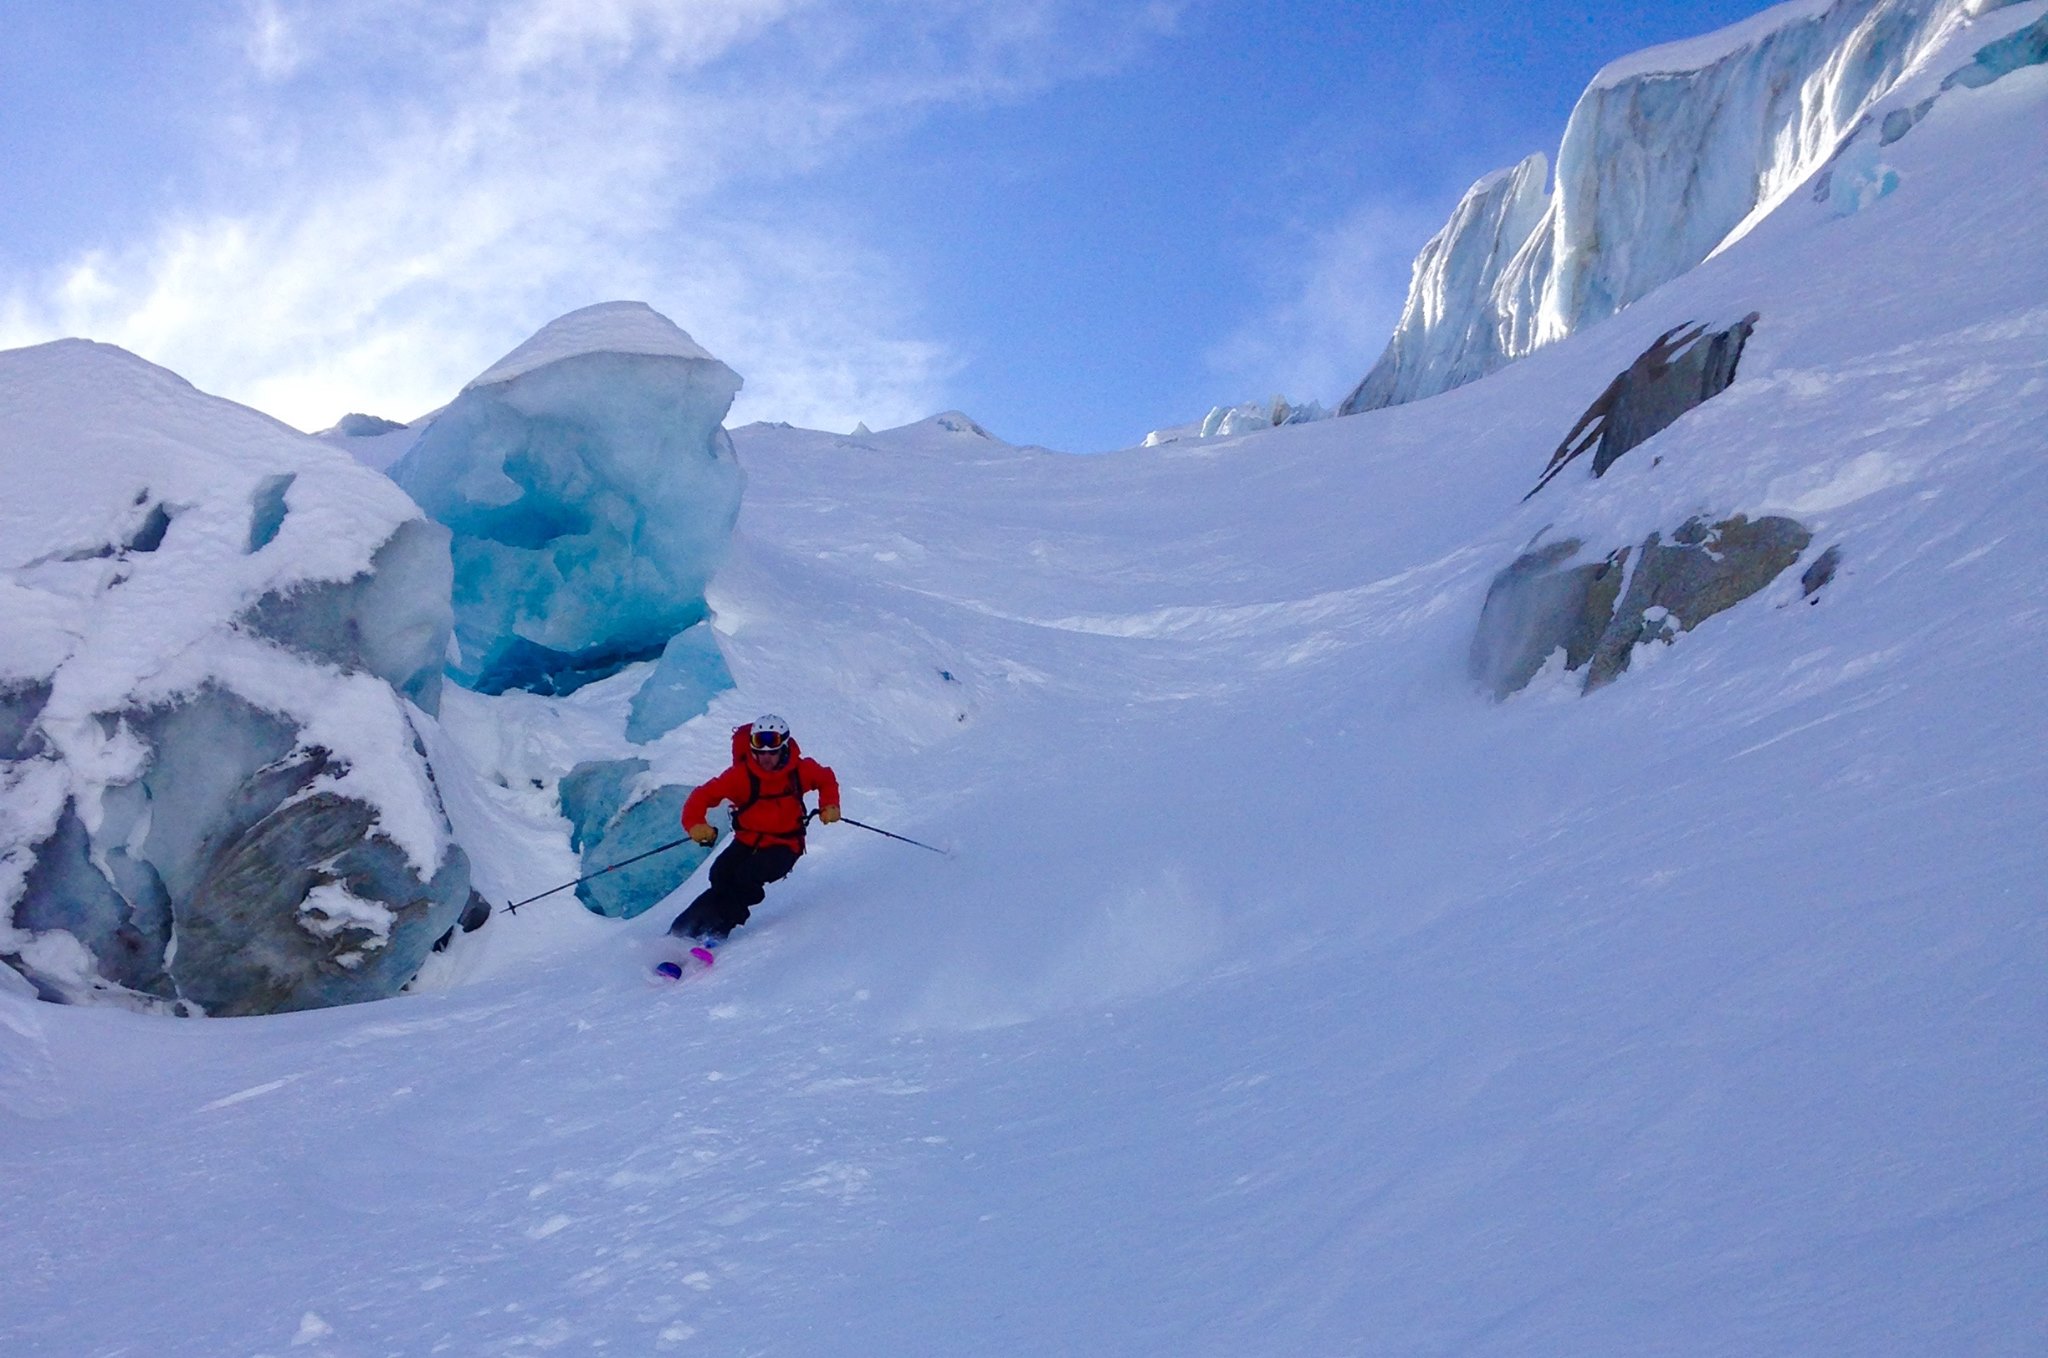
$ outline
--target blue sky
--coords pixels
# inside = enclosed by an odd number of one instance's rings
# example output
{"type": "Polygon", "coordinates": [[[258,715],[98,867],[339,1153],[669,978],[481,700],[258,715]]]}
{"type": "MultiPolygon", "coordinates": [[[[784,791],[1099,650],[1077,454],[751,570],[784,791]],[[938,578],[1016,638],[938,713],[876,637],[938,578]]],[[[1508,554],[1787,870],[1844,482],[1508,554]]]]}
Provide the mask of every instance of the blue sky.
{"type": "Polygon", "coordinates": [[[1575,98],[1602,64],[1644,46],[1701,33],[1769,7],[1758,0],[1610,3],[1191,0],[846,3],[839,0],[215,0],[0,0],[1,348],[74,333],[122,344],[212,390],[314,429],[355,408],[407,419],[431,409],[554,314],[616,296],[651,301],[748,379],[734,418],[879,428],[957,406],[1009,439],[1085,452],[1124,445],[1225,402],[1283,394],[1334,403],[1375,358],[1397,315],[1410,260],[1474,178],[1557,143],[1575,98]]]}

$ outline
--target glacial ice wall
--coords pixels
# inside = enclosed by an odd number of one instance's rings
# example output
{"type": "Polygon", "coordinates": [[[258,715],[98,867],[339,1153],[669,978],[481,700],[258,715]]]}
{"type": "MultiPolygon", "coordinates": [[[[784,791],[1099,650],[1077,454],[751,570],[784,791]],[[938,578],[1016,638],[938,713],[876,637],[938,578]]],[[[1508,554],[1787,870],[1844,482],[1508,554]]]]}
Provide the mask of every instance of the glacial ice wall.
{"type": "Polygon", "coordinates": [[[200,393],[172,374],[112,347],[68,340],[0,356],[0,624],[0,959],[49,998],[238,1014],[301,1008],[394,994],[469,900],[467,860],[453,842],[417,732],[437,703],[450,627],[448,538],[382,476],[254,411],[200,393]]]}
{"type": "Polygon", "coordinates": [[[1506,270],[1545,219],[1549,160],[1536,152],[1511,169],[1488,176],[1469,189],[1444,228],[1427,243],[1415,261],[1407,300],[1393,339],[1376,366],[1340,406],[1344,414],[1402,403],[1435,389],[1448,389],[1485,375],[1506,362],[1500,325],[1489,307],[1470,305],[1469,298],[1490,298],[1506,270]]]}
{"type": "Polygon", "coordinates": [[[1554,188],[1532,223],[1530,161],[1476,186],[1418,260],[1403,316],[1382,358],[1339,407],[1348,415],[1450,390],[1612,314],[1694,267],[1780,202],[1824,164],[1876,104],[1943,45],[2011,0],[1791,0],[1718,33],[1637,53],[1602,70],[1578,102],[1556,156],[1554,188]]]}
{"type": "Polygon", "coordinates": [[[1315,422],[1330,418],[1332,414],[1314,399],[1299,405],[1277,394],[1267,401],[1250,401],[1212,408],[1201,421],[1149,431],[1141,446],[1156,447],[1180,441],[1232,437],[1271,428],[1315,422]]]}
{"type": "Polygon", "coordinates": [[[553,322],[465,388],[391,469],[391,476],[453,536],[455,651],[448,673],[464,686],[489,694],[516,688],[557,695],[662,654],[670,639],[707,617],[704,588],[724,556],[740,503],[742,476],[722,421],[741,384],[738,376],[644,303],[609,303],[576,311],[553,322]]]}

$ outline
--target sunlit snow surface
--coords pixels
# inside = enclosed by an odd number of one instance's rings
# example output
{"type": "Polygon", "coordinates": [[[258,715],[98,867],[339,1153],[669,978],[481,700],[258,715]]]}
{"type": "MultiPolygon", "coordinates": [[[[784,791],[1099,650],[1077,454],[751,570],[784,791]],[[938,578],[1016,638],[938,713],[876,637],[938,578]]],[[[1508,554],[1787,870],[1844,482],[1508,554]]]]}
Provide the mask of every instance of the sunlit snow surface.
{"type": "MultiPolygon", "coordinates": [[[[844,781],[849,814],[953,848],[947,859],[833,828],[705,977],[651,989],[640,950],[669,912],[614,924],[565,901],[492,921],[432,994],[276,1020],[187,1024],[1,1000],[0,1335],[9,1354],[1781,1354],[2020,1354],[2039,1350],[2048,1302],[2048,999],[2044,999],[2048,693],[2040,413],[2048,399],[2048,257],[2038,233],[2048,72],[1945,99],[1893,152],[1901,187],[1848,219],[1805,200],[1619,318],[1445,398],[1372,415],[1145,453],[1067,460],[927,426],[855,439],[755,427],[736,436],[751,481],[731,560],[709,595],[738,687],[649,756],[711,772],[734,714],[778,710],[844,781]],[[1467,689],[1463,661],[1488,580],[1554,520],[1619,543],[1700,512],[1796,513],[1845,563],[1811,604],[1789,579],[1656,652],[1593,697],[1545,680],[1500,705],[1467,689]],[[1762,309],[1738,382],[1593,482],[1573,475],[1519,504],[1552,445],[1608,380],[1672,323],[1762,309]]],[[[565,850],[510,788],[449,793],[487,891],[551,886],[565,850]]],[[[554,706],[526,694],[494,764],[576,749],[587,696],[614,732],[630,689],[614,680],[554,706]]],[[[481,750],[480,698],[452,693],[444,724],[481,750]]]]}

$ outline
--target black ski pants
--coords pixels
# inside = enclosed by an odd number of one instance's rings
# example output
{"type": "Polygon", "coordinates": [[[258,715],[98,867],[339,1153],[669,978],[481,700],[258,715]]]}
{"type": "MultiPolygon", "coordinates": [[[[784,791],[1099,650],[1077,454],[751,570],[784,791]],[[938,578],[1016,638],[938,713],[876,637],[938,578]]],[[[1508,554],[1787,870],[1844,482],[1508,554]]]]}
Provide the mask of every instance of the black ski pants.
{"type": "Polygon", "coordinates": [[[713,862],[709,874],[710,885],[673,921],[668,933],[679,936],[721,939],[747,921],[752,907],[764,900],[766,884],[786,878],[799,856],[796,849],[774,845],[758,848],[733,840],[713,862]]]}

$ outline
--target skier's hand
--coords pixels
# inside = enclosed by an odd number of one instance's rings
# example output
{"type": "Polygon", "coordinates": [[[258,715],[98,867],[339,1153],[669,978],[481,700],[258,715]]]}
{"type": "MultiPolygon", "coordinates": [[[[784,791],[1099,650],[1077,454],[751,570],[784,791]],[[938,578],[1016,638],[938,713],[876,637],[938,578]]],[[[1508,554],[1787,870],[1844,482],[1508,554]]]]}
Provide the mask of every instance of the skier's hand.
{"type": "Polygon", "coordinates": [[[836,805],[826,805],[820,807],[817,814],[819,820],[827,824],[837,823],[841,818],[840,808],[836,805]]]}
{"type": "Polygon", "coordinates": [[[699,845],[708,847],[715,842],[717,831],[707,823],[689,827],[687,833],[692,840],[699,845]]]}

